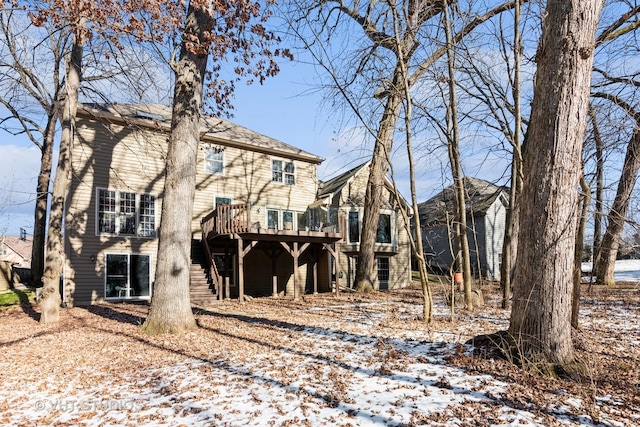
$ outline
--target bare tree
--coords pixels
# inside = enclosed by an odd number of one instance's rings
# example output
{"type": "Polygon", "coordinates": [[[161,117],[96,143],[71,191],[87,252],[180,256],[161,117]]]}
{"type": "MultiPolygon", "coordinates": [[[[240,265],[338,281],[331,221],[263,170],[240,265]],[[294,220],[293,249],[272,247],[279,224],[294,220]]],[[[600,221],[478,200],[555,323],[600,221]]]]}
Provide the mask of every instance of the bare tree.
{"type": "Polygon", "coordinates": [[[604,142],[601,134],[600,129],[593,106],[590,107],[590,115],[593,131],[593,137],[595,144],[596,172],[595,210],[593,214],[593,220],[594,224],[593,231],[593,238],[592,249],[593,253],[592,262],[597,259],[600,248],[602,233],[603,201],[604,187],[604,142]]]}
{"type": "Polygon", "coordinates": [[[62,237],[63,225],[64,205],[71,176],[71,154],[75,129],[75,121],[82,66],[83,36],[79,34],[74,34],[71,51],[66,67],[66,89],[64,107],[61,115],[62,131],[57,168],[52,190],[52,199],[49,217],[49,226],[47,240],[47,248],[44,271],[42,280],[43,286],[40,304],[41,310],[40,323],[53,323],[59,321],[59,310],[61,302],[59,287],[63,261],[62,257],[63,251],[62,237]]]}
{"type": "Polygon", "coordinates": [[[512,149],[511,168],[511,184],[509,192],[509,204],[505,224],[505,232],[503,244],[500,277],[500,282],[503,294],[502,303],[502,308],[508,308],[512,290],[512,277],[514,266],[514,262],[517,257],[517,240],[519,232],[518,226],[519,220],[519,203],[523,180],[521,137],[522,122],[521,103],[521,59],[523,47],[520,29],[521,11],[520,3],[516,2],[514,14],[513,71],[512,98],[513,96],[514,116],[513,134],[510,140],[512,149]]]}
{"type": "Polygon", "coordinates": [[[144,331],[151,334],[164,333],[177,333],[197,327],[191,309],[189,297],[189,272],[191,233],[191,222],[183,219],[192,217],[198,147],[200,131],[200,117],[205,75],[209,49],[207,39],[213,25],[213,21],[206,11],[197,6],[189,5],[183,33],[184,40],[178,61],[174,67],[176,78],[173,104],[171,132],[167,157],[164,198],[161,218],[154,294],[149,314],[143,326],[144,331]]]}
{"type": "Polygon", "coordinates": [[[119,46],[118,39],[123,33],[142,41],[166,34],[175,26],[175,11],[180,6],[170,2],[129,2],[116,0],[97,3],[79,0],[62,3],[44,0],[31,2],[29,6],[30,18],[35,25],[42,26],[50,22],[55,29],[68,29],[72,38],[71,47],[66,62],[64,97],[61,115],[62,128],[58,164],[53,186],[47,238],[47,250],[43,275],[43,288],[40,302],[41,314],[40,323],[52,323],[58,321],[61,298],[59,286],[63,265],[63,228],[64,204],[71,176],[71,155],[75,134],[75,118],[78,102],[78,93],[82,79],[82,62],[85,43],[96,40],[108,40],[119,46]],[[149,13],[158,19],[145,21],[140,19],[140,13],[149,13]],[[150,30],[140,22],[149,22],[150,30]]]}
{"type": "Polygon", "coordinates": [[[210,9],[208,2],[190,1],[181,37],[180,57],[173,66],[176,80],[174,92],[171,130],[164,188],[154,293],[149,314],[142,328],[148,334],[169,333],[177,334],[195,328],[196,324],[191,309],[189,293],[189,271],[191,236],[191,223],[184,218],[192,218],[200,124],[205,86],[214,100],[213,108],[224,111],[230,104],[234,81],[248,75],[261,80],[278,72],[278,67],[271,56],[288,55],[287,51],[270,52],[269,46],[278,39],[263,28],[262,24],[270,15],[269,9],[261,9],[260,2],[218,1],[214,9],[210,9]],[[246,67],[236,69],[236,79],[214,79],[206,86],[207,64],[211,55],[217,62],[231,56],[240,60],[246,67]]]}
{"type": "Polygon", "coordinates": [[[571,322],[571,327],[579,329],[579,314],[581,290],[581,271],[582,257],[584,246],[589,207],[591,202],[591,189],[583,173],[580,180],[581,193],[578,208],[579,212],[575,244],[574,265],[573,282],[572,299],[571,322]]]}
{"type": "Polygon", "coordinates": [[[448,151],[452,174],[454,190],[454,207],[456,226],[455,225],[456,245],[458,254],[457,258],[458,270],[463,273],[465,302],[468,310],[473,310],[471,282],[471,268],[467,226],[465,192],[459,144],[458,111],[456,92],[456,78],[454,65],[455,47],[453,43],[451,32],[451,21],[448,0],[443,0],[444,18],[443,22],[445,30],[447,66],[449,97],[447,112],[447,127],[448,151]]]}
{"type": "MultiPolygon", "coordinates": [[[[363,216],[358,268],[356,274],[357,290],[372,289],[375,278],[375,263],[374,250],[378,221],[382,183],[389,169],[389,161],[403,97],[403,88],[408,85],[409,90],[420,84],[428,69],[447,53],[445,43],[430,43],[437,35],[428,36],[432,30],[437,32],[440,27],[437,23],[443,10],[443,4],[425,1],[405,1],[393,3],[371,1],[367,3],[327,0],[319,2],[296,2],[295,7],[299,11],[298,32],[305,40],[306,48],[315,51],[316,60],[329,72],[332,83],[361,118],[368,107],[378,124],[366,126],[370,129],[376,129],[372,136],[374,140],[373,152],[363,216]],[[326,45],[327,40],[336,41],[347,34],[351,35],[356,29],[366,37],[361,42],[339,52],[332,52],[326,45]],[[339,57],[342,53],[346,62],[343,67],[339,57]],[[409,70],[409,75],[403,76],[403,70],[409,70]]],[[[457,42],[483,23],[504,11],[513,7],[513,3],[508,2],[487,10],[476,10],[470,14],[473,18],[451,35],[452,43],[457,42]]]]}
{"type": "Polygon", "coordinates": [[[628,143],[627,149],[615,198],[608,215],[608,225],[597,252],[594,267],[595,276],[598,283],[613,284],[614,268],[621,236],[633,190],[640,165],[640,113],[636,112],[633,107],[621,99],[611,95],[595,94],[595,96],[604,96],[623,108],[634,119],[635,125],[631,138],[628,143]]]}
{"type": "Polygon", "coordinates": [[[4,130],[14,135],[24,134],[37,146],[41,153],[40,170],[37,181],[31,262],[32,285],[38,286],[44,270],[44,257],[45,235],[49,188],[52,166],[54,140],[59,113],[59,108],[64,82],[64,57],[68,49],[69,33],[64,29],[53,31],[49,28],[43,28],[41,32],[31,23],[25,12],[18,10],[4,10],[0,16],[0,47],[2,54],[0,61],[0,102],[9,112],[1,121],[4,130]]]}
{"type": "Polygon", "coordinates": [[[538,67],[535,81],[531,120],[528,139],[524,152],[524,185],[522,195],[518,260],[514,275],[518,285],[514,290],[512,315],[508,332],[514,339],[520,355],[533,362],[548,363],[561,372],[574,372],[578,369],[571,337],[571,318],[572,284],[576,231],[577,187],[581,174],[581,155],[587,120],[590,83],[596,32],[602,1],[573,1],[548,0],[542,35],[536,57],[538,67]]]}

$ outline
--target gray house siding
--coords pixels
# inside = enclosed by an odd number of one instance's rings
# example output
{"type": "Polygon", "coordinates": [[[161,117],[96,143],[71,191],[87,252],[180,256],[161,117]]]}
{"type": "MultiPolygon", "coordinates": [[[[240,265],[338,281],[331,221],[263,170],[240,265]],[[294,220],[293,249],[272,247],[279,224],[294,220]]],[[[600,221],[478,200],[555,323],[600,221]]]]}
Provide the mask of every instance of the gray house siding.
{"type": "MultiPolygon", "coordinates": [[[[483,180],[475,178],[465,177],[465,186],[467,193],[467,235],[469,243],[471,267],[474,275],[493,280],[499,280],[501,257],[507,206],[505,189],[483,180]]],[[[432,269],[447,272],[453,267],[453,257],[452,252],[456,246],[449,234],[451,227],[447,225],[453,215],[453,192],[452,187],[448,187],[439,194],[419,205],[419,210],[422,228],[425,256],[432,269]]]]}
{"type": "Polygon", "coordinates": [[[485,233],[486,239],[486,269],[485,276],[496,280],[500,280],[500,268],[501,262],[502,246],[504,239],[505,230],[506,212],[507,208],[499,196],[487,211],[484,221],[486,225],[485,233]]]}

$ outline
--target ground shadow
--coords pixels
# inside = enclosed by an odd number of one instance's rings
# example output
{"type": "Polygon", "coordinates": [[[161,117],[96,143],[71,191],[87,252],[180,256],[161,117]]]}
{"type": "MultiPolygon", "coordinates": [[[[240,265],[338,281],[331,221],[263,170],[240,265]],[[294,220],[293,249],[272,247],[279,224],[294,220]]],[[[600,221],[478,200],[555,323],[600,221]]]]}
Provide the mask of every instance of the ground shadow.
{"type": "MultiPolygon", "coordinates": [[[[119,310],[107,305],[92,305],[84,307],[88,312],[104,318],[127,324],[138,325],[142,325],[147,317],[134,313],[125,311],[127,307],[123,304],[117,307],[121,309],[119,310]]],[[[146,305],[146,301],[145,303],[135,304],[130,304],[135,306],[146,305]]]]}
{"type": "Polygon", "coordinates": [[[40,314],[34,308],[34,303],[29,300],[29,295],[22,290],[14,289],[14,291],[18,297],[20,301],[20,306],[24,313],[36,321],[40,322],[40,314]]]}

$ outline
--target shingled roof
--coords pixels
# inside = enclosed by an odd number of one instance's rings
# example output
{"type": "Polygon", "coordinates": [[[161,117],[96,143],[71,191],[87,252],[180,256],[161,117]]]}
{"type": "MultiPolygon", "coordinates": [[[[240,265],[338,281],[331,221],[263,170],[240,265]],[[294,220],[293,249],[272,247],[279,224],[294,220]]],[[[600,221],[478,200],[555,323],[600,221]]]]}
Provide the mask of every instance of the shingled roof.
{"type": "MultiPolygon", "coordinates": [[[[464,177],[463,181],[465,189],[465,197],[467,213],[476,216],[481,216],[486,214],[487,210],[495,201],[502,194],[509,190],[505,187],[496,185],[488,181],[477,178],[469,177],[464,177]]],[[[454,191],[453,184],[435,196],[425,202],[418,205],[418,209],[422,226],[430,226],[446,222],[447,215],[452,216],[454,211],[453,206],[454,191]]]]}
{"type": "Polygon", "coordinates": [[[322,198],[333,194],[339,191],[353,178],[357,175],[359,171],[368,166],[370,162],[366,162],[326,181],[321,183],[318,192],[318,198],[322,198]]]}
{"type": "MultiPolygon", "coordinates": [[[[280,141],[217,117],[203,115],[201,122],[201,139],[206,142],[246,149],[249,148],[254,151],[283,156],[318,164],[322,162],[323,158],[280,141]]],[[[169,133],[171,121],[171,108],[165,105],[157,104],[81,104],[78,109],[78,116],[87,117],[128,125],[135,125],[169,133]]]]}
{"type": "Polygon", "coordinates": [[[31,258],[32,244],[32,239],[30,238],[24,239],[24,240],[19,237],[15,236],[4,236],[0,238],[0,245],[4,245],[10,249],[16,254],[20,257],[26,262],[29,262],[31,258]]]}

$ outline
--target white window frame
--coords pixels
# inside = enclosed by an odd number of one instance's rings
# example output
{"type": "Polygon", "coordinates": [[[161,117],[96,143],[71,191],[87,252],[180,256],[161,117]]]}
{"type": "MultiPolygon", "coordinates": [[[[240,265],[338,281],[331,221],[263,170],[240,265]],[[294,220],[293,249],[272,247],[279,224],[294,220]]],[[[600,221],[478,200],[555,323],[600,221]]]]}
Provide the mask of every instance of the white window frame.
{"type": "Polygon", "coordinates": [[[144,238],[156,238],[158,221],[157,214],[158,196],[152,193],[138,193],[130,191],[120,190],[108,188],[97,187],[95,193],[95,236],[103,235],[144,238]],[[101,192],[114,192],[114,211],[102,211],[100,199],[101,192]],[[102,231],[100,225],[101,213],[112,216],[114,224],[114,232],[102,231]],[[123,194],[128,195],[133,195],[134,211],[122,212],[122,203],[126,201],[122,197],[123,194]],[[142,212],[142,196],[153,198],[153,213],[142,212]],[[132,218],[135,222],[134,229],[134,233],[127,233],[124,229],[127,217],[132,218]],[[152,231],[144,231],[142,225],[148,223],[152,217],[153,223],[152,231]]]}
{"type": "Polygon", "coordinates": [[[276,158],[272,158],[271,160],[272,182],[276,182],[281,183],[287,185],[296,185],[296,166],[294,161],[292,160],[276,158]],[[291,166],[293,170],[291,171],[287,171],[287,166],[291,166]],[[274,166],[279,163],[279,171],[274,166]],[[279,177],[275,177],[275,173],[279,173],[279,177]]]}
{"type": "Polygon", "coordinates": [[[210,146],[206,146],[204,150],[204,173],[209,174],[213,174],[224,175],[225,171],[225,161],[224,150],[222,147],[210,146]],[[212,154],[221,157],[219,158],[208,158],[212,154]],[[219,170],[211,166],[213,165],[219,165],[219,170]]]}
{"type": "MultiPolygon", "coordinates": [[[[357,244],[361,243],[362,235],[362,226],[363,208],[359,207],[360,208],[353,208],[345,209],[347,226],[346,238],[348,243],[353,244],[357,244]],[[351,241],[350,231],[349,216],[351,212],[358,212],[358,231],[359,241],[351,241]]],[[[384,209],[380,209],[380,215],[390,215],[390,233],[391,241],[383,243],[377,241],[377,226],[376,229],[376,245],[394,246],[397,245],[398,234],[397,225],[397,214],[394,210],[384,209]]]]}
{"type": "Polygon", "coordinates": [[[103,287],[105,300],[139,299],[145,300],[150,299],[153,294],[153,272],[152,253],[123,252],[104,252],[104,282],[103,287]],[[117,296],[107,296],[107,283],[109,278],[107,270],[108,268],[108,256],[127,256],[127,262],[126,284],[125,288],[115,289],[119,292],[117,296]],[[148,257],[148,269],[149,291],[149,295],[138,295],[132,294],[131,279],[131,256],[144,256],[148,257]]]}
{"type": "Polygon", "coordinates": [[[268,230],[269,228],[269,212],[277,212],[277,227],[273,230],[282,230],[293,231],[298,230],[298,223],[297,225],[299,211],[294,210],[290,209],[272,208],[267,207],[265,211],[265,217],[268,230]],[[285,228],[285,223],[284,219],[286,213],[291,213],[291,228],[289,229],[285,228]]]}
{"type": "Polygon", "coordinates": [[[281,224],[280,217],[280,209],[268,208],[265,211],[265,224],[267,225],[267,229],[280,230],[280,225],[281,224]],[[275,227],[276,228],[271,228],[269,220],[270,216],[270,212],[276,212],[276,219],[277,223],[275,227]]]}
{"type": "Polygon", "coordinates": [[[346,219],[347,217],[347,239],[349,243],[354,244],[359,244],[361,240],[362,226],[362,208],[352,209],[347,210],[346,219]],[[358,241],[352,241],[351,238],[350,228],[351,226],[349,221],[351,213],[357,213],[358,217],[358,241]]]}

